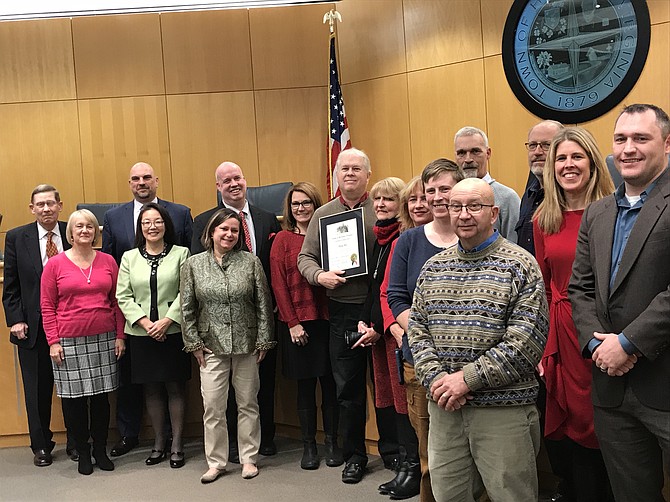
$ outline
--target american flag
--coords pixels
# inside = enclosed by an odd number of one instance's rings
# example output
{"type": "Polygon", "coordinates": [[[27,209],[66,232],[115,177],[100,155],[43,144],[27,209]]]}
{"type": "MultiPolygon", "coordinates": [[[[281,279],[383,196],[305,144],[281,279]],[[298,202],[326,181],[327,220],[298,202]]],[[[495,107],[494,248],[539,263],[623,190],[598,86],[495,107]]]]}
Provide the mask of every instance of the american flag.
{"type": "Polygon", "coordinates": [[[328,149],[329,165],[327,179],[327,186],[330,197],[332,198],[339,195],[339,188],[334,173],[335,165],[340,152],[351,147],[351,143],[339,79],[336,57],[335,40],[335,34],[331,34],[330,39],[330,68],[329,91],[329,145],[328,149]]]}

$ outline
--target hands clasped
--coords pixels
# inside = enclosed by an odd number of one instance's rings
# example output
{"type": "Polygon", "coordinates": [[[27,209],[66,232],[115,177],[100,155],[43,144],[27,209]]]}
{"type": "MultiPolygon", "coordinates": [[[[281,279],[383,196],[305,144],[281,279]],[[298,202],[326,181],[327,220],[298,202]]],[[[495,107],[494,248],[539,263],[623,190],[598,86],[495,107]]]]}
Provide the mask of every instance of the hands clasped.
{"type": "Polygon", "coordinates": [[[594,332],[594,337],[602,342],[594,351],[592,355],[592,359],[601,372],[606,373],[610,376],[622,376],[631,370],[637,362],[638,357],[634,354],[630,355],[625,352],[618,339],[618,335],[613,333],[604,333],[594,332]]]}
{"type": "Polygon", "coordinates": [[[463,371],[459,371],[455,373],[445,375],[432,383],[430,390],[431,396],[439,408],[445,409],[447,411],[456,411],[466,404],[467,401],[472,399],[469,388],[463,377],[463,371]]]}

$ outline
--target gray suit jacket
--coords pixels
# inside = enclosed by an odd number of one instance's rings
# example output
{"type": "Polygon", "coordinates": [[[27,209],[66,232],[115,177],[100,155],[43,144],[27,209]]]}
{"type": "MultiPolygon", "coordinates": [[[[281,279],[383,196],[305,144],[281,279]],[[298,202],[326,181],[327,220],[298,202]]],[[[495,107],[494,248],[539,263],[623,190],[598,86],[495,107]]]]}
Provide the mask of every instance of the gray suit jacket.
{"type": "Polygon", "coordinates": [[[586,347],[594,332],[623,333],[638,348],[642,355],[632,370],[622,377],[609,377],[594,366],[592,396],[594,404],[603,407],[614,407],[621,404],[625,388],[629,384],[637,397],[644,405],[661,410],[670,410],[670,171],[666,169],[644,203],[628,240],[613,287],[609,288],[612,246],[618,209],[614,194],[592,204],[585,210],[580,228],[569,291],[574,321],[579,333],[579,340],[585,357],[591,357],[586,347]]]}

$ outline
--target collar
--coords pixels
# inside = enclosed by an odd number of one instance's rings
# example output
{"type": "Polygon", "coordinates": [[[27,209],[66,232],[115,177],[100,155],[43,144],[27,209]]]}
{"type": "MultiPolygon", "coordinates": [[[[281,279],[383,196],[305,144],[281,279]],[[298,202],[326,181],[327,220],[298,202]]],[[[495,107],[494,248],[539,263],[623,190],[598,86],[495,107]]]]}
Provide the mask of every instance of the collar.
{"type": "MultiPolygon", "coordinates": [[[[625,183],[623,183],[615,190],[615,199],[619,207],[624,207],[628,208],[631,207],[626,197],[625,188],[625,183]]],[[[662,172],[641,192],[640,197],[641,202],[638,202],[639,205],[643,204],[648,196],[653,190],[657,184],[658,181],[669,168],[667,168],[662,172]]]]}
{"type": "MultiPolygon", "coordinates": [[[[42,240],[40,239],[46,238],[47,234],[50,230],[45,229],[42,225],[37,222],[36,221],[38,232],[38,239],[42,240]]],[[[50,231],[54,233],[53,234],[59,238],[61,238],[60,230],[60,226],[58,222],[57,222],[54,228],[54,229],[50,231]]]]}
{"type": "MultiPolygon", "coordinates": [[[[139,212],[146,203],[142,203],[138,201],[135,199],[133,199],[134,206],[134,210],[137,214],[139,212]]],[[[158,198],[156,197],[150,202],[158,204],[158,198]]]]}
{"type": "Polygon", "coordinates": [[[499,235],[500,235],[497,229],[494,229],[493,234],[483,242],[477,246],[470,250],[465,250],[462,246],[459,239],[458,245],[458,249],[462,252],[467,254],[474,253],[484,250],[486,248],[498,239],[499,235]]]}
{"type": "Polygon", "coordinates": [[[482,179],[488,183],[489,185],[493,183],[495,180],[490,174],[488,171],[482,179]]]}
{"type": "Polygon", "coordinates": [[[361,206],[364,201],[368,199],[369,193],[366,191],[363,195],[354,206],[353,208],[348,206],[348,205],[342,195],[339,196],[339,200],[341,204],[349,209],[355,209],[361,206]]]}
{"type": "Polygon", "coordinates": [[[245,203],[242,209],[238,209],[222,201],[223,205],[223,207],[225,207],[233,211],[238,214],[242,210],[245,214],[250,216],[250,210],[248,201],[245,197],[245,203]]]}

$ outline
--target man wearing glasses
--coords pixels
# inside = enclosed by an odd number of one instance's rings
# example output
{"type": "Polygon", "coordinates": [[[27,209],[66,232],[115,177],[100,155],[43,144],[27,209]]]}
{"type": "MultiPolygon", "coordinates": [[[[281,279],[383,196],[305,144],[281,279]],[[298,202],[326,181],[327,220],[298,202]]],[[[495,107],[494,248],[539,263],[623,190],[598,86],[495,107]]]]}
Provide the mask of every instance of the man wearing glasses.
{"type": "Polygon", "coordinates": [[[488,171],[488,161],[491,156],[491,150],[487,136],[482,130],[469,126],[460,129],[455,135],[454,142],[456,162],[465,174],[466,178],[480,178],[487,182],[492,188],[495,199],[495,203],[499,208],[499,216],[495,223],[495,228],[499,230],[500,234],[511,241],[516,243],[516,233],[514,229],[519,216],[520,199],[514,190],[495,180],[488,171]]]}
{"type": "Polygon", "coordinates": [[[519,219],[515,229],[517,236],[517,243],[533,255],[535,254],[532,224],[532,217],[537,208],[544,198],[543,175],[547,153],[553,138],[564,127],[559,121],[547,120],[539,123],[531,128],[528,134],[528,140],[525,144],[527,150],[529,167],[530,171],[525,191],[521,200],[519,219]]]}
{"type": "Polygon", "coordinates": [[[448,207],[452,226],[459,239],[458,243],[427,260],[418,279],[409,320],[409,343],[414,357],[417,376],[429,392],[430,399],[428,405],[430,420],[428,456],[432,487],[436,500],[473,500],[473,474],[478,470],[491,499],[527,501],[538,499],[536,457],[540,444],[539,418],[535,403],[539,389],[533,372],[542,355],[548,330],[548,309],[542,274],[534,258],[517,245],[502,237],[493,227],[499,213],[491,186],[482,179],[466,179],[453,186],[448,207]]]}
{"type": "MultiPolygon", "coordinates": [[[[129,177],[129,186],[134,198],[131,202],[109,210],[105,213],[102,234],[102,251],[113,256],[118,264],[120,264],[123,253],[133,248],[139,213],[144,204],[154,202],[164,207],[171,216],[179,245],[190,248],[193,221],[189,207],[157,198],[158,180],[151,165],[140,161],[131,167],[129,177]]],[[[117,396],[117,408],[116,413],[117,425],[121,439],[112,449],[110,453],[114,457],[124,455],[137,446],[143,408],[142,385],[131,384],[130,366],[131,354],[128,348],[124,357],[119,360],[120,379],[121,383],[117,396]]]]}

